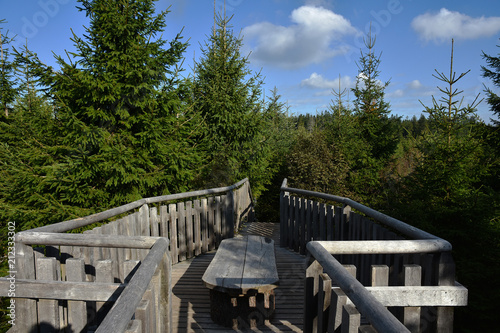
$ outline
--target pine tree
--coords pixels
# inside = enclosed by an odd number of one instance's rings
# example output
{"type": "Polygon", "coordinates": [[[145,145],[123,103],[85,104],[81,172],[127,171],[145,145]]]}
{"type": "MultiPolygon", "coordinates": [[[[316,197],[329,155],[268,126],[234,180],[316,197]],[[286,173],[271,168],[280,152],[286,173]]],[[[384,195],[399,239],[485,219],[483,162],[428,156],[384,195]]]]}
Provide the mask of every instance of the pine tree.
{"type": "Polygon", "coordinates": [[[60,140],[55,151],[56,156],[44,183],[46,187],[45,191],[61,206],[88,208],[99,210],[115,206],[144,197],[182,191],[188,188],[199,167],[199,156],[194,139],[199,121],[194,121],[195,114],[185,106],[190,94],[189,82],[180,79],[178,66],[186,46],[179,34],[169,43],[160,36],[166,25],[165,20],[168,10],[155,15],[154,0],[79,0],[80,8],[91,20],[83,38],[73,34],[72,40],[77,50],[65,59],[61,56],[55,57],[60,69],[44,66],[31,51],[22,57],[25,65],[30,66],[53,105],[53,117],[59,126],[57,132],[60,140]]]}
{"type": "Polygon", "coordinates": [[[262,167],[261,163],[266,159],[265,153],[259,146],[259,142],[262,138],[261,130],[265,123],[262,113],[262,79],[260,73],[253,73],[248,67],[248,57],[241,55],[242,38],[234,35],[229,23],[231,18],[224,17],[217,15],[215,21],[216,26],[202,49],[202,57],[195,65],[194,92],[194,109],[200,111],[204,121],[205,128],[204,139],[206,150],[209,154],[206,170],[204,177],[207,186],[217,186],[230,184],[244,177],[258,177],[262,167]]]}

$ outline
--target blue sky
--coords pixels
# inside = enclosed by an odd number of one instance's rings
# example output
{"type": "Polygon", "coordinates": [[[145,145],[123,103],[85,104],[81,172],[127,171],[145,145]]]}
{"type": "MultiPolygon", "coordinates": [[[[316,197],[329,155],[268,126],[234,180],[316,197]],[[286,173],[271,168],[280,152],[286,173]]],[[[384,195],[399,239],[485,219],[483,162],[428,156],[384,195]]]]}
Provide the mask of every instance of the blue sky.
{"type": "MultiPolygon", "coordinates": [[[[463,93],[465,103],[470,103],[479,92],[483,96],[483,83],[497,91],[490,81],[482,79],[480,66],[486,64],[481,56],[482,52],[497,56],[500,52],[500,1],[492,0],[342,0],[226,0],[226,14],[234,15],[231,22],[234,32],[243,36],[244,54],[250,54],[251,69],[262,72],[265,77],[267,95],[275,85],[293,114],[315,113],[326,109],[333,97],[332,89],[338,90],[340,77],[341,89],[354,87],[358,72],[357,63],[363,44],[363,37],[371,26],[376,38],[375,53],[381,53],[380,80],[391,82],[386,91],[386,100],[390,102],[393,113],[404,117],[419,116],[423,109],[419,100],[430,107],[432,94],[437,98],[441,96],[436,87],[442,83],[433,77],[434,69],[449,74],[451,39],[455,38],[454,69],[458,74],[470,70],[457,86],[463,93]]],[[[8,21],[2,28],[3,35],[9,29],[9,36],[17,35],[17,43],[23,43],[27,38],[29,47],[47,64],[54,65],[52,52],[63,55],[65,50],[72,51],[71,28],[78,35],[82,35],[88,22],[84,14],[76,9],[77,0],[0,0],[0,18],[8,21]]],[[[156,3],[159,10],[171,6],[164,37],[170,39],[183,29],[182,35],[191,43],[185,55],[186,76],[191,72],[190,65],[201,53],[200,49],[213,25],[213,0],[161,0],[156,3]]],[[[484,101],[478,108],[478,113],[486,122],[492,115],[484,101]]],[[[217,7],[221,9],[223,0],[216,0],[217,7]]]]}

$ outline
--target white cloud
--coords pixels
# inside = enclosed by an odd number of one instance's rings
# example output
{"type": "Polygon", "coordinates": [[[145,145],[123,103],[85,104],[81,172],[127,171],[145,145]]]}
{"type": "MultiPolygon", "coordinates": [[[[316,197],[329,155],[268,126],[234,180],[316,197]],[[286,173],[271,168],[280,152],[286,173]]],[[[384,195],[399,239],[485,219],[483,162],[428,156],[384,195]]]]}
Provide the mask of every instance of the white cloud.
{"type": "Polygon", "coordinates": [[[345,36],[359,33],[346,18],[322,7],[309,6],[305,5],[292,11],[290,18],[292,24],[288,26],[277,25],[267,22],[256,23],[243,29],[244,42],[247,49],[252,51],[250,60],[262,63],[269,64],[285,68],[296,68],[308,65],[312,63],[319,63],[324,60],[348,52],[348,46],[340,40],[345,36]]]}
{"type": "Polygon", "coordinates": [[[428,13],[420,15],[413,19],[411,25],[414,30],[419,34],[420,38],[426,41],[433,41],[437,43],[449,41],[453,38],[458,39],[476,39],[482,37],[492,36],[500,31],[500,17],[484,17],[474,18],[458,12],[449,10],[443,8],[437,13],[428,13]]]}
{"type": "Polygon", "coordinates": [[[409,83],[408,84],[408,88],[412,89],[416,89],[417,90],[423,87],[423,86],[419,80],[414,80],[409,83]]]}
{"type": "MultiPolygon", "coordinates": [[[[330,89],[328,90],[334,89],[339,90],[339,78],[332,80],[325,79],[321,74],[315,72],[310,75],[310,77],[301,81],[301,86],[305,86],[317,89],[330,89]]],[[[340,87],[342,90],[345,88],[349,89],[353,87],[354,83],[352,79],[348,76],[340,77],[340,87]]]]}

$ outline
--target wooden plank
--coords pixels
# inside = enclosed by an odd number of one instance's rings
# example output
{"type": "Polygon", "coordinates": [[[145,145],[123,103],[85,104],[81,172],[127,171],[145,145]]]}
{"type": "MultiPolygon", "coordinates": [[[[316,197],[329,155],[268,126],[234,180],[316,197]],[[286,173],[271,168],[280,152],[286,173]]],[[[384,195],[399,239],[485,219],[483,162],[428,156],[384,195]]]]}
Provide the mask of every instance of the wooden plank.
{"type": "Polygon", "coordinates": [[[193,202],[194,208],[194,221],[193,219],[194,227],[194,255],[196,256],[201,254],[202,252],[201,237],[201,216],[203,212],[200,200],[196,200],[193,202]]]}
{"type": "Polygon", "coordinates": [[[194,255],[194,238],[193,217],[193,205],[192,201],[188,201],[185,203],[186,215],[186,235],[187,251],[187,255],[186,253],[187,258],[192,258],[194,255]]]}
{"type": "MultiPolygon", "coordinates": [[[[17,298],[35,298],[51,300],[58,299],[58,300],[81,301],[98,301],[115,300],[118,296],[112,294],[121,292],[125,285],[117,283],[107,283],[71,282],[29,280],[23,279],[19,279],[15,281],[19,288],[15,290],[17,298]]],[[[6,278],[0,278],[0,290],[7,290],[9,282],[6,278]]],[[[70,259],[73,260],[81,260],[79,259],[70,259]]],[[[0,296],[8,296],[3,294],[0,296]]]]}
{"type": "Polygon", "coordinates": [[[184,202],[177,203],[178,224],[177,228],[178,234],[178,249],[179,261],[185,261],[187,256],[186,235],[186,213],[185,206],[184,202]]]}
{"type": "Polygon", "coordinates": [[[222,216],[221,207],[221,197],[217,195],[214,199],[215,210],[214,211],[214,229],[215,247],[217,248],[221,242],[222,238],[221,231],[221,214],[222,216]]]}
{"type": "Polygon", "coordinates": [[[326,231],[326,207],[324,203],[320,203],[319,206],[319,219],[318,223],[319,231],[319,239],[322,240],[327,240],[326,231]]]}
{"type": "MultiPolygon", "coordinates": [[[[72,234],[24,232],[22,236],[19,237],[19,241],[26,244],[49,245],[60,245],[86,247],[99,247],[122,248],[127,248],[150,249],[158,239],[157,237],[139,236],[134,236],[131,231],[129,235],[122,236],[120,235],[108,235],[94,234],[87,230],[84,234],[72,234]]],[[[93,253],[91,257],[95,257],[93,253]]]]}
{"type": "Polygon", "coordinates": [[[313,260],[309,265],[306,270],[306,277],[304,285],[304,332],[309,333],[317,331],[317,317],[318,319],[317,297],[319,289],[319,275],[323,273],[323,269],[317,260],[313,260]]]}
{"type": "Polygon", "coordinates": [[[328,241],[334,240],[335,231],[334,227],[334,207],[331,205],[327,205],[326,226],[326,230],[327,236],[326,240],[330,240],[328,241]]]}
{"type": "Polygon", "coordinates": [[[178,238],[177,221],[178,217],[177,210],[177,205],[175,204],[169,204],[168,208],[169,212],[169,232],[170,238],[169,236],[170,243],[172,263],[175,264],[179,262],[178,255],[179,251],[178,250],[178,238]]]}
{"type": "Polygon", "coordinates": [[[327,274],[320,274],[318,294],[318,307],[317,332],[323,332],[327,331],[329,319],[330,304],[331,300],[332,282],[330,278],[327,274]]]}
{"type": "MultiPolygon", "coordinates": [[[[74,332],[81,332],[86,327],[87,323],[87,309],[85,301],[68,301],[68,323],[74,332]]],[[[86,278],[84,268],[84,260],[81,258],[72,258],[66,260],[67,272],[66,276],[66,280],[70,282],[84,282],[86,278]]]]}
{"type": "MultiPolygon", "coordinates": [[[[386,307],[391,307],[434,306],[451,307],[467,305],[468,289],[458,284],[457,286],[406,286],[366,287],[367,291],[376,298],[379,303],[386,307]]],[[[332,287],[333,291],[339,287],[332,287]]]]}
{"type": "Polygon", "coordinates": [[[150,207],[149,212],[150,227],[151,233],[150,235],[154,237],[159,237],[160,235],[159,226],[160,220],[158,215],[158,211],[157,207],[150,207]]]}
{"type": "Polygon", "coordinates": [[[305,255],[306,253],[306,230],[307,222],[306,224],[307,204],[307,200],[302,198],[300,198],[300,249],[300,254],[305,255]]]}
{"type": "Polygon", "coordinates": [[[244,259],[244,264],[243,275],[241,283],[241,288],[245,294],[249,290],[256,290],[260,293],[269,291],[275,288],[279,280],[278,273],[276,269],[276,265],[274,247],[274,241],[270,238],[253,235],[249,235],[243,238],[248,240],[244,259]]]}
{"type": "Polygon", "coordinates": [[[201,250],[203,254],[204,253],[208,252],[209,248],[209,239],[210,241],[209,235],[208,214],[208,206],[207,199],[203,197],[200,201],[201,227],[201,234],[202,246],[201,250]]]}
{"type": "MultiPolygon", "coordinates": [[[[42,332],[47,332],[60,329],[60,317],[58,301],[54,300],[42,299],[38,301],[38,323],[46,323],[45,327],[41,327],[42,332]]],[[[53,281],[57,280],[56,267],[56,258],[52,257],[48,258],[38,258],[36,262],[36,270],[37,280],[42,280],[53,281]]]]}
{"type": "MultiPolygon", "coordinates": [[[[404,307],[403,322],[408,329],[413,333],[420,333],[420,325],[421,307],[404,307]]],[[[421,266],[415,265],[405,265],[403,269],[404,278],[403,276],[405,286],[420,286],[422,277],[422,270],[421,266]]]]}
{"type": "Polygon", "coordinates": [[[361,315],[360,314],[354,305],[350,304],[346,304],[343,308],[342,318],[341,333],[358,333],[359,328],[361,319],[361,315]]]}
{"type": "Polygon", "coordinates": [[[215,226],[215,198],[213,197],[209,197],[207,202],[208,208],[208,250],[210,251],[214,249],[215,248],[216,238],[215,233],[216,235],[215,226]]]}
{"type": "MultiPolygon", "coordinates": [[[[106,260],[101,260],[97,261],[96,266],[96,277],[95,281],[99,283],[114,283],[113,272],[113,264],[112,260],[108,259],[106,260]]],[[[97,322],[100,322],[104,318],[104,314],[108,312],[111,307],[112,303],[108,302],[97,302],[96,305],[97,322]]]]}
{"type": "Polygon", "coordinates": [[[299,252],[300,243],[299,241],[300,223],[301,225],[300,215],[301,217],[300,212],[302,208],[301,206],[302,200],[296,196],[295,200],[294,219],[295,220],[293,228],[293,236],[292,234],[293,240],[293,249],[295,252],[299,252]]]}

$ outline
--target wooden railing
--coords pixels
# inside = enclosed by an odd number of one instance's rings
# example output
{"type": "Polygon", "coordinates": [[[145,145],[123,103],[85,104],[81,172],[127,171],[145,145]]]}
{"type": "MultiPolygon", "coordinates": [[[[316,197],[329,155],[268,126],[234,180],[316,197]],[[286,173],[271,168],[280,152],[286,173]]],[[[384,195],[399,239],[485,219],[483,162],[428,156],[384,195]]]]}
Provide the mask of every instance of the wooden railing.
{"type": "Polygon", "coordinates": [[[171,292],[171,265],[216,248],[224,238],[232,237],[243,219],[253,219],[253,205],[248,178],[231,186],[143,199],[93,215],[21,232],[15,236],[15,279],[0,278],[0,296],[8,297],[13,283],[15,287],[15,324],[9,332],[31,333],[60,331],[87,332],[171,332],[172,313],[171,292]],[[81,234],[67,232],[97,223],[98,226],[81,234]]]}
{"type": "Polygon", "coordinates": [[[467,306],[467,289],[455,282],[455,268],[449,242],[347,198],[287,187],[286,178],[281,186],[280,211],[280,245],[309,256],[310,260],[306,273],[305,293],[304,332],[374,332],[453,332],[453,306],[467,306]],[[331,202],[340,203],[342,206],[334,206],[331,202]]]}

